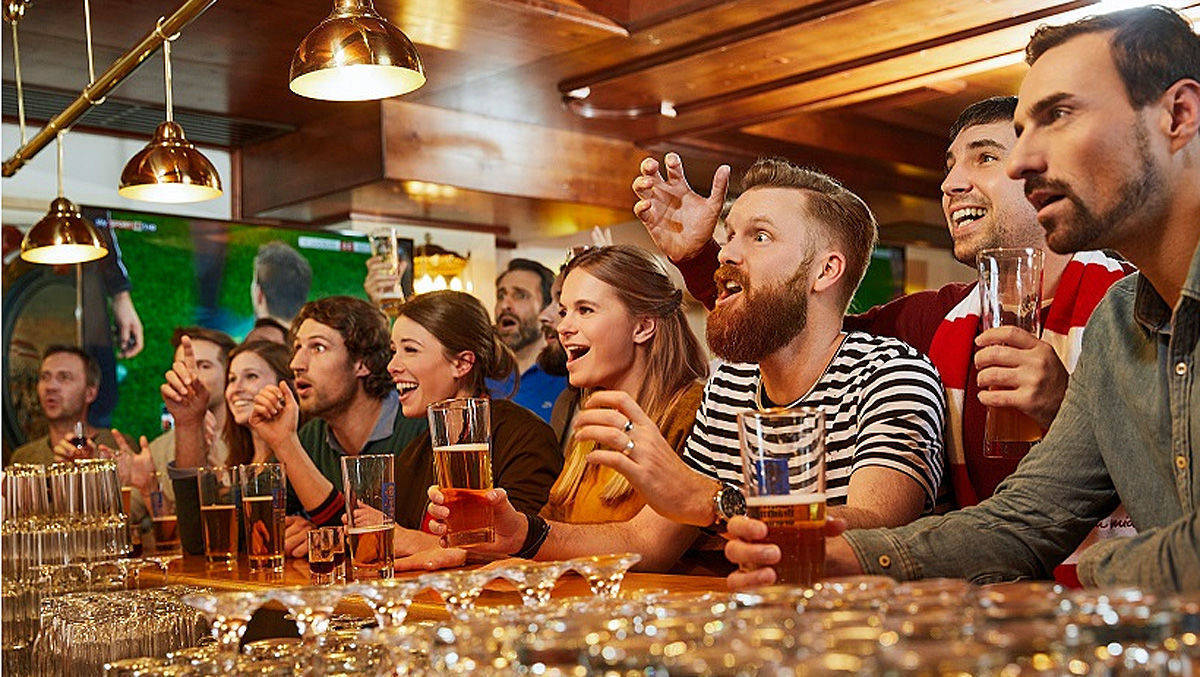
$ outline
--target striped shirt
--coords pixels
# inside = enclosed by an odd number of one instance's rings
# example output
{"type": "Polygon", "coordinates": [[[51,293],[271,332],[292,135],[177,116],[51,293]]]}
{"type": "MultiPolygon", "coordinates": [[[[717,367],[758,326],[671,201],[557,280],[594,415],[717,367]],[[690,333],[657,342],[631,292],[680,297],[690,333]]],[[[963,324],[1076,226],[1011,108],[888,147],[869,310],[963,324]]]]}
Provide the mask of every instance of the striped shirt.
{"type": "MultiPolygon", "coordinates": [[[[814,406],[825,411],[826,494],[829,505],[845,505],[850,476],[860,468],[872,466],[891,468],[912,478],[925,490],[927,510],[934,506],[944,464],[943,434],[945,419],[944,391],[936,370],[924,355],[899,340],[857,332],[848,333],[826,369],[807,394],[786,406],[814,406]]],[[[737,429],[738,412],[775,406],[762,391],[759,365],[722,363],[709,380],[683,457],[690,467],[714,479],[738,487],[744,483],[737,429]]]]}

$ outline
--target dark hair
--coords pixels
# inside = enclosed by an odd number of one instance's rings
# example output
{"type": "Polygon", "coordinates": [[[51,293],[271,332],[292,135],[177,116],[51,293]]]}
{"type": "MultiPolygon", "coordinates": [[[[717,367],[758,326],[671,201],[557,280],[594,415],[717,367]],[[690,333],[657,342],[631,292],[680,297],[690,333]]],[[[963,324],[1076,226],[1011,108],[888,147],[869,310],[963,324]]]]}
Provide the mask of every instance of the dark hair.
{"type": "Polygon", "coordinates": [[[468,351],[475,355],[474,367],[466,378],[467,389],[474,396],[487,396],[486,379],[504,380],[516,372],[512,393],[519,387],[520,376],[515,355],[501,339],[490,319],[487,311],[478,299],[464,292],[444,290],[417,295],[399,307],[399,316],[411,319],[435,336],[444,346],[446,359],[453,359],[459,352],[468,351]]]}
{"type": "Polygon", "coordinates": [[[874,216],[864,201],[833,178],[819,171],[800,167],[784,159],[776,158],[764,158],[756,161],[746,172],[742,179],[742,192],[759,187],[791,188],[803,191],[811,198],[806,202],[809,213],[824,225],[845,251],[847,266],[841,301],[847,307],[865,274],[877,237],[877,224],[874,216]]]}
{"type": "Polygon", "coordinates": [[[254,263],[255,279],[264,296],[268,312],[274,316],[288,318],[294,317],[307,299],[311,287],[312,269],[305,257],[288,245],[279,241],[273,241],[259,247],[254,263]]]}
{"type": "Polygon", "coordinates": [[[1013,121],[1018,100],[1016,96],[995,96],[975,102],[962,111],[949,130],[949,141],[953,142],[963,129],[979,125],[1013,121]]]}
{"type": "Polygon", "coordinates": [[[1026,48],[1026,61],[1031,65],[1047,51],[1079,36],[1095,33],[1113,31],[1110,41],[1110,51],[1117,70],[1124,84],[1129,101],[1136,108],[1141,108],[1157,99],[1169,88],[1181,79],[1200,80],[1200,39],[1186,19],[1173,10],[1162,6],[1146,6],[1086,18],[1060,26],[1041,26],[1034,33],[1026,48]]]}
{"type": "Polygon", "coordinates": [[[89,353],[75,346],[60,344],[55,344],[50,346],[44,351],[42,361],[53,355],[65,353],[74,355],[83,361],[85,380],[86,386],[99,386],[102,376],[99,364],[89,353]]]}
{"type": "MultiPolygon", "coordinates": [[[[256,354],[265,361],[274,373],[275,377],[271,384],[276,386],[280,380],[285,380],[289,386],[293,387],[293,376],[290,366],[291,354],[289,349],[281,344],[266,340],[253,340],[237,345],[228,355],[230,366],[237,355],[248,352],[256,354]]],[[[254,450],[251,431],[235,422],[226,402],[226,419],[222,435],[229,451],[226,463],[228,467],[252,462],[254,450]]],[[[226,379],[228,382],[228,369],[226,379]]]]}
{"type": "Polygon", "coordinates": [[[390,341],[387,319],[379,309],[364,300],[348,296],[331,296],[305,303],[294,319],[289,334],[289,340],[294,340],[295,334],[304,320],[309,319],[332,328],[341,335],[352,361],[361,361],[370,372],[363,380],[364,391],[373,398],[382,399],[395,387],[387,371],[387,365],[391,358],[390,341]]]}
{"type": "Polygon", "coordinates": [[[551,289],[555,275],[551,270],[542,264],[529,259],[515,258],[510,260],[505,270],[495,279],[498,287],[500,282],[508,273],[516,271],[525,271],[534,273],[539,276],[542,302],[538,308],[544,308],[552,301],[551,289]]]}
{"type": "Polygon", "coordinates": [[[183,336],[187,336],[193,341],[207,341],[219,347],[219,356],[224,365],[228,365],[229,352],[234,349],[237,344],[228,334],[217,330],[196,326],[177,327],[172,334],[171,343],[173,348],[178,349],[183,336]]]}

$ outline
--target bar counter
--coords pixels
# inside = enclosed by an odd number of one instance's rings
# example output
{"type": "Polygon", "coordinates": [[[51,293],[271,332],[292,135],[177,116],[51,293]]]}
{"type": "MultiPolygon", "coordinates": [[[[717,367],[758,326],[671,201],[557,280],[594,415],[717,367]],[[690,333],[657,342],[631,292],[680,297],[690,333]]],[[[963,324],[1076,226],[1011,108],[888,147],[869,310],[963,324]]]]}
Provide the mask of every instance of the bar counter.
{"type": "MultiPolygon", "coordinates": [[[[182,559],[171,563],[168,583],[205,586],[222,591],[253,591],[277,588],[310,585],[308,565],[304,559],[287,559],[283,573],[250,572],[246,557],[242,556],[235,566],[209,564],[202,556],[185,555],[182,559]]],[[[716,577],[630,572],[625,577],[622,586],[623,590],[667,590],[673,592],[702,592],[727,590],[725,578],[716,577]]],[[[447,620],[448,615],[438,595],[430,589],[419,594],[409,610],[409,620],[447,620]]],[[[490,583],[476,602],[479,606],[521,605],[521,597],[510,584],[501,580],[490,583]]],[[[573,572],[563,575],[552,594],[556,598],[591,595],[584,578],[573,572]]],[[[354,596],[338,606],[337,612],[365,617],[371,614],[369,607],[360,599],[354,596]]],[[[148,571],[142,575],[146,583],[161,583],[161,575],[148,571]]],[[[424,571],[397,572],[396,578],[412,578],[428,572],[424,571]]]]}

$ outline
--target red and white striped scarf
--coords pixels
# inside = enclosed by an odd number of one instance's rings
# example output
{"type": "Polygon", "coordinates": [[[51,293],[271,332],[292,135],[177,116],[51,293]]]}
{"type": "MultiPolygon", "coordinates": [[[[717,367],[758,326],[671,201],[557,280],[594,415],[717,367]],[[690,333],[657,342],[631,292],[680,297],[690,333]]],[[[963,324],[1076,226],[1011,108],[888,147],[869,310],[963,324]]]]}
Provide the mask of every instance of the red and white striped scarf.
{"type": "MultiPolygon", "coordinates": [[[[929,357],[941,376],[947,394],[949,439],[947,443],[949,474],[959,507],[979,503],[968,472],[964,448],[963,421],[964,398],[975,339],[978,333],[981,314],[981,298],[973,286],[968,295],[948,313],[937,329],[930,345],[929,357]]],[[[1111,285],[1134,270],[1131,266],[1099,251],[1086,251],[1075,254],[1064,269],[1046,318],[1041,339],[1051,345],[1069,373],[1074,371],[1081,350],[1083,330],[1091,314],[1111,285]]]]}

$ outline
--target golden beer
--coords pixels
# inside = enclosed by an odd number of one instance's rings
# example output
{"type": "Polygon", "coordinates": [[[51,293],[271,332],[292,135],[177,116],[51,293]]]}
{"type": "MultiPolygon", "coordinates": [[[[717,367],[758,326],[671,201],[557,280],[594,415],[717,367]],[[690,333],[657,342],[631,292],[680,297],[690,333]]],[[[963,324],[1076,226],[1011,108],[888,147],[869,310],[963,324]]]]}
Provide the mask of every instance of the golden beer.
{"type": "Polygon", "coordinates": [[[152,521],[153,534],[155,539],[155,546],[158,551],[169,551],[176,550],[181,546],[176,514],[153,516],[152,521]]]}
{"type": "Polygon", "coordinates": [[[274,497],[269,496],[243,496],[242,502],[244,513],[247,551],[251,570],[269,570],[282,571],[284,563],[284,529],[283,510],[276,508],[274,497]]]}
{"type": "Polygon", "coordinates": [[[236,511],[236,506],[232,504],[220,504],[216,505],[202,505],[200,509],[206,557],[209,562],[216,562],[227,563],[236,560],[238,547],[236,511]]]}
{"type": "Polygon", "coordinates": [[[353,574],[356,580],[367,578],[391,578],[393,574],[393,541],[395,525],[392,521],[388,523],[346,528],[346,533],[349,543],[349,550],[353,574]]]}
{"type": "Polygon", "coordinates": [[[989,408],[986,415],[984,443],[984,457],[1018,459],[1025,456],[1033,445],[1042,439],[1044,433],[1040,425],[1030,417],[1014,408],[989,408]]]}
{"type": "Polygon", "coordinates": [[[824,530],[825,522],[825,495],[807,494],[756,496],[746,498],[748,517],[764,522],[768,528],[768,533],[764,541],[777,545],[781,554],[780,560],[774,567],[778,583],[805,586],[810,586],[823,577],[825,550],[824,530]]]}
{"type": "Polygon", "coordinates": [[[439,486],[446,499],[445,505],[451,513],[447,521],[447,542],[449,546],[467,546],[491,542],[495,539],[493,509],[485,495],[493,486],[489,443],[466,443],[434,448],[435,467],[439,486]]]}

